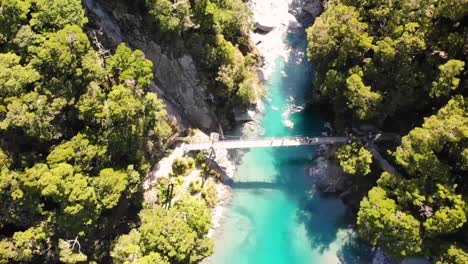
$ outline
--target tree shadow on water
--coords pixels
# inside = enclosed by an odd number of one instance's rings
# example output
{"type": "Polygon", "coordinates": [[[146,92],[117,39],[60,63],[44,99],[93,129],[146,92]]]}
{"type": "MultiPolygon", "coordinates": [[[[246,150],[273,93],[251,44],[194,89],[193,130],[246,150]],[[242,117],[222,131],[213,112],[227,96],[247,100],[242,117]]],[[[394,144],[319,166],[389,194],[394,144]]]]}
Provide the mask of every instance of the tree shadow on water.
{"type": "Polygon", "coordinates": [[[342,246],[338,252],[338,257],[342,264],[363,264],[372,263],[372,258],[373,260],[374,253],[371,246],[360,239],[356,235],[351,239],[347,240],[342,246]]]}
{"type": "Polygon", "coordinates": [[[344,223],[343,219],[345,219],[346,209],[342,203],[342,202],[335,198],[331,197],[326,197],[317,193],[311,193],[306,197],[305,197],[301,204],[302,209],[298,211],[297,220],[299,224],[303,224],[305,226],[306,234],[310,242],[311,248],[316,249],[321,253],[323,253],[329,249],[331,244],[337,240],[337,229],[346,227],[348,223],[344,223]]]}

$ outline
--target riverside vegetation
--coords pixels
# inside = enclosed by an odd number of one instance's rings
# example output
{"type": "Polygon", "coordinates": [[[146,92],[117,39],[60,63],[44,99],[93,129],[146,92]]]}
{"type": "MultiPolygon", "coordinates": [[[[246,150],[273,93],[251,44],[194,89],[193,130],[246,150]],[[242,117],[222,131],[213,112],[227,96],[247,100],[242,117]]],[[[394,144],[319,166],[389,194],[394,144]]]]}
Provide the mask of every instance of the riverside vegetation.
{"type": "MultiPolygon", "coordinates": [[[[379,129],[392,130],[405,134],[400,146],[386,146],[400,175],[393,175],[385,171],[379,177],[376,170],[365,177],[378,177],[377,183],[361,201],[357,222],[359,235],[373,245],[381,247],[386,253],[398,258],[409,256],[429,256],[435,263],[468,263],[468,228],[467,224],[468,204],[468,107],[466,74],[468,2],[463,0],[416,1],[372,0],[357,1],[339,0],[330,0],[325,3],[326,10],[308,30],[308,57],[315,66],[315,86],[323,97],[328,98],[335,114],[337,127],[341,129],[349,125],[372,124],[379,129]]],[[[354,143],[339,150],[337,156],[346,173],[360,176],[370,173],[370,152],[354,143]]]]}
{"type": "MultiPolygon", "coordinates": [[[[121,43],[110,57],[98,53],[83,28],[88,21],[80,0],[0,0],[0,263],[100,263],[113,261],[117,263],[195,263],[212,253],[213,242],[205,236],[211,225],[210,208],[217,202],[215,184],[208,181],[203,188],[193,185],[193,193],[201,193],[197,197],[183,196],[169,209],[164,209],[159,205],[142,205],[141,181],[153,163],[164,155],[164,147],[172,135],[177,132],[177,127],[169,121],[164,104],[149,88],[153,79],[152,64],[141,51],[132,49],[121,43]]],[[[190,7],[185,4],[166,1],[148,1],[149,11],[156,19],[161,30],[183,33],[187,21],[185,12],[192,12],[190,16],[199,18],[196,35],[200,38],[209,38],[205,64],[214,69],[218,84],[213,91],[227,103],[252,103],[254,90],[251,86],[253,61],[249,55],[244,56],[234,44],[247,41],[246,33],[250,28],[247,9],[242,1],[198,1],[196,6],[190,7]],[[166,7],[170,9],[152,8],[152,5],[166,7]],[[216,35],[212,39],[210,33],[215,31],[216,35]],[[233,10],[245,10],[238,13],[233,10]]],[[[185,170],[186,165],[193,168],[193,159],[188,165],[181,161],[176,170],[185,170]]],[[[183,181],[182,171],[176,178],[176,183],[183,181]]]]}

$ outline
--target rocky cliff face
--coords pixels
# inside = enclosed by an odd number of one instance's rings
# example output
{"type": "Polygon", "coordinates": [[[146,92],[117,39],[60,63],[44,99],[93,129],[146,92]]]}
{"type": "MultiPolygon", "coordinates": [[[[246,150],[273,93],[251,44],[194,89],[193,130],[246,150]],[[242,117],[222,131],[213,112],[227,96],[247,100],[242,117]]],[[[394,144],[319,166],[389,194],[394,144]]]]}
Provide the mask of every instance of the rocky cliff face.
{"type": "Polygon", "coordinates": [[[142,50],[145,54],[147,58],[153,62],[153,70],[155,77],[152,87],[153,91],[166,101],[167,109],[170,116],[182,127],[189,125],[208,131],[217,129],[218,125],[216,117],[209,105],[207,99],[208,98],[206,86],[202,80],[191,56],[187,54],[177,57],[172,56],[170,52],[165,52],[163,48],[153,41],[150,36],[143,31],[144,27],[142,19],[131,14],[121,14],[115,15],[108,10],[97,0],[83,0],[90,19],[90,27],[97,29],[101,29],[107,39],[115,46],[122,42],[127,43],[130,47],[142,50]]]}

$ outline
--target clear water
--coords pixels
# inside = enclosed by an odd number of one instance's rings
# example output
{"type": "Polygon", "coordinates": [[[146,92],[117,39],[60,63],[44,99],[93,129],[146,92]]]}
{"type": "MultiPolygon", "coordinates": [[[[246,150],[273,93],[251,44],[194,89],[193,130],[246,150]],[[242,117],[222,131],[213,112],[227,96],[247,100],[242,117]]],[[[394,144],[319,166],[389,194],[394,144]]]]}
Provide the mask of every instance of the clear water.
{"type": "MultiPolygon", "coordinates": [[[[368,249],[357,241],[349,226],[351,219],[348,211],[341,201],[333,197],[327,197],[313,190],[311,180],[306,167],[312,163],[314,152],[313,147],[293,147],[291,148],[267,148],[253,149],[244,155],[236,173],[233,188],[233,199],[227,209],[226,218],[220,229],[216,239],[215,254],[206,262],[235,264],[252,263],[258,264],[272,263],[371,263],[367,256],[368,249]]],[[[305,35],[303,29],[290,33],[286,41],[292,50],[288,63],[282,58],[277,59],[274,73],[268,83],[268,95],[265,101],[265,113],[261,122],[263,129],[261,136],[319,135],[323,131],[324,119],[318,111],[303,110],[287,117],[295,124],[292,129],[284,125],[285,113],[294,106],[304,105],[303,99],[311,87],[313,72],[305,57],[305,35]]]]}

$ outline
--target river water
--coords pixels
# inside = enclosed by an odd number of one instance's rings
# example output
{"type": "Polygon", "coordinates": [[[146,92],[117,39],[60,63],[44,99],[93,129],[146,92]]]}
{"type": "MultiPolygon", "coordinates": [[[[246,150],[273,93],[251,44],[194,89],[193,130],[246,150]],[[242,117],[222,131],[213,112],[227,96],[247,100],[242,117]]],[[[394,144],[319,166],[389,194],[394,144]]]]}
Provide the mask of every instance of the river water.
{"type": "MultiPolygon", "coordinates": [[[[308,173],[308,169],[315,155],[314,147],[302,147],[254,149],[243,155],[237,169],[233,186],[233,197],[225,212],[225,219],[217,232],[215,254],[205,262],[234,264],[253,263],[257,264],[270,263],[372,263],[368,248],[360,243],[349,226],[352,222],[352,217],[342,202],[334,197],[326,196],[314,190],[312,180],[308,173]]],[[[283,35],[282,39],[288,51],[285,55],[277,56],[267,81],[268,92],[264,102],[264,111],[260,120],[258,136],[267,137],[302,135],[320,135],[324,128],[324,117],[318,110],[303,109],[305,96],[310,92],[313,75],[313,68],[307,61],[305,53],[306,41],[304,27],[288,28],[288,33],[283,35]]]]}

